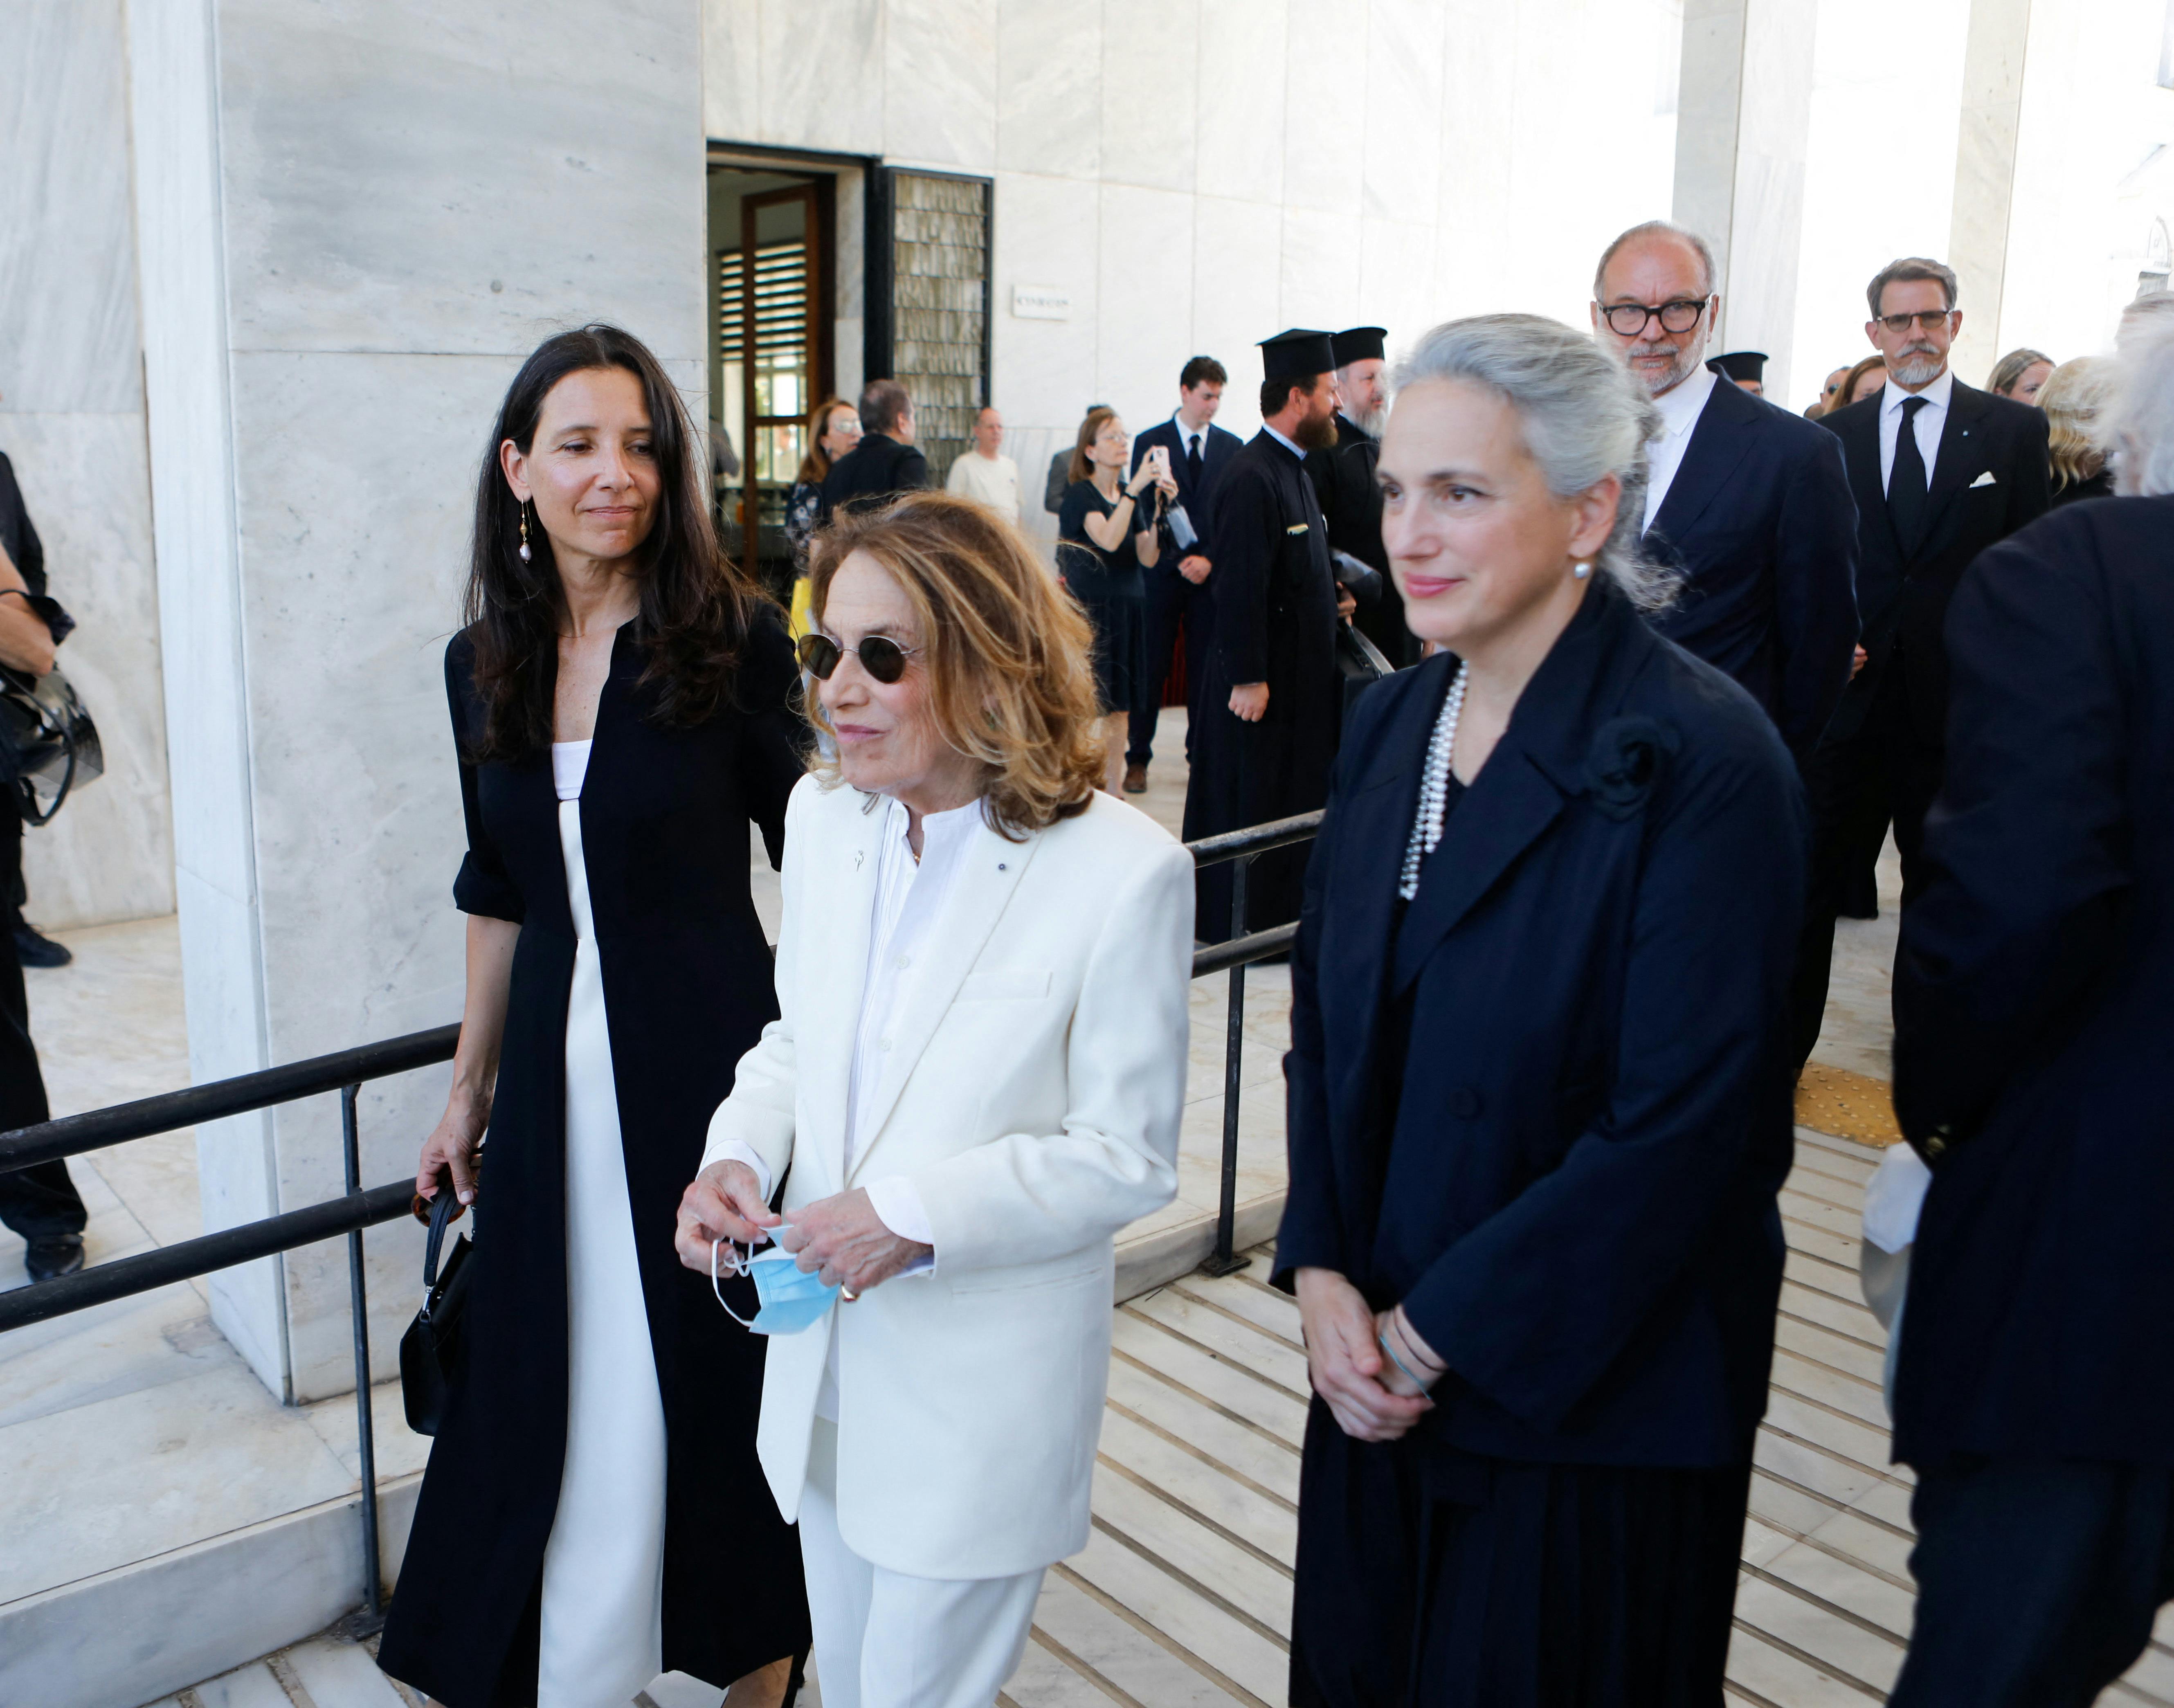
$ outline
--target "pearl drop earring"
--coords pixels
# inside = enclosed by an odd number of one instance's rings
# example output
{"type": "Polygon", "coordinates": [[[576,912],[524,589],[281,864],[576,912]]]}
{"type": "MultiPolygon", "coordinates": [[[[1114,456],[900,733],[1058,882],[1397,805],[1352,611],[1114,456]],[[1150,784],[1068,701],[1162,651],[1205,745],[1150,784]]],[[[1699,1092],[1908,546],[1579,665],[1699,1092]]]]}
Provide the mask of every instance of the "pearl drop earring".
{"type": "Polygon", "coordinates": [[[518,556],[522,562],[527,563],[532,561],[532,553],[528,540],[528,527],[527,514],[527,504],[525,500],[522,504],[520,516],[520,544],[518,549],[518,556]]]}
{"type": "Polygon", "coordinates": [[[1589,577],[1592,567],[1590,562],[1580,562],[1573,565],[1572,573],[1574,578],[1582,581],[1589,577]]]}

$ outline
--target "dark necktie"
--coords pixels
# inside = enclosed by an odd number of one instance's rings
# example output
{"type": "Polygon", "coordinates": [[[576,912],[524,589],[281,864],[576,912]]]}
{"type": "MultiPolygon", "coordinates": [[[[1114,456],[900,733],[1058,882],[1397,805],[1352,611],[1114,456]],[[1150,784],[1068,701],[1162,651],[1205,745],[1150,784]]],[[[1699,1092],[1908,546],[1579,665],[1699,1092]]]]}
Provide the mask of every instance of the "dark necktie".
{"type": "Polygon", "coordinates": [[[1928,399],[1915,395],[1903,401],[1887,495],[1888,505],[1898,542],[1906,558],[1913,555],[1922,542],[1928,500],[1928,473],[1913,424],[1917,413],[1928,407],[1928,399]]]}
{"type": "Polygon", "coordinates": [[[1188,434],[1186,440],[1186,461],[1188,491],[1198,491],[1201,478],[1202,462],[1199,434],[1188,434]]]}

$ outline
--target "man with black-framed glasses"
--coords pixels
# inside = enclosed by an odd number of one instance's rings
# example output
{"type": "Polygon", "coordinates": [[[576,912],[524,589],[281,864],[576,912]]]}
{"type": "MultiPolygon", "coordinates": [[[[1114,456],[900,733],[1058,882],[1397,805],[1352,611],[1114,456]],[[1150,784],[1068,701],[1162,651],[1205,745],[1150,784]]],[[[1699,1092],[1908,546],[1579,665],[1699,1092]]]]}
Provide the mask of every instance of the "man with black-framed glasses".
{"type": "Polygon", "coordinates": [[[1944,770],[1949,671],[1944,631],[1949,602],[1966,567],[1985,549],[2047,511],[2051,503],[2047,420],[2042,410],[1968,386],[1952,376],[1948,355],[1961,322],[1956,273],[1937,260],[1905,257],[1882,268],[1868,284],[1867,335],[1885,361],[1888,383],[1865,400],[1824,415],[1816,424],[1840,440],[1859,516],[1858,592],[1864,662],[1848,686],[1806,774],[1814,837],[1807,927],[1793,1001],[1798,1061],[1808,1058],[1823,1024],[1835,921],[1858,848],[1890,824],[1901,861],[1906,911],[1927,878],[1919,852],[1924,818],[1944,770]]]}
{"type": "Polygon", "coordinates": [[[1766,710],[1802,768],[1846,686],[1858,626],[1854,592],[1857,517],[1836,445],[1809,423],[1718,379],[1706,360],[1721,305],[1712,250],[1696,234],[1658,220],[1626,230],[1603,252],[1595,278],[1591,313],[1597,338],[1618,354],[1654,400],[1663,430],[1648,446],[1649,481],[1644,500],[1644,551],[1683,574],[1683,589],[1672,608],[1652,619],[1659,632],[1738,680],[1766,710]]]}

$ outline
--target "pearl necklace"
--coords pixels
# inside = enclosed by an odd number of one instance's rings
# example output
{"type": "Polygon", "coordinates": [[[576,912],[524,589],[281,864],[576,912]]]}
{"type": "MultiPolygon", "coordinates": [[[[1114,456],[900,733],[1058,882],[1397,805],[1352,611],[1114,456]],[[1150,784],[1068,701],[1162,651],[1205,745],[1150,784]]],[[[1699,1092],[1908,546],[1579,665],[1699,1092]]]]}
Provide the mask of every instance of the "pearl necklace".
{"type": "Polygon", "coordinates": [[[1468,678],[1468,664],[1461,663],[1430,738],[1422,777],[1418,808],[1403,865],[1398,893],[1407,902],[1415,898],[1423,861],[1436,850],[1442,834],[1456,738],[1468,678]]]}

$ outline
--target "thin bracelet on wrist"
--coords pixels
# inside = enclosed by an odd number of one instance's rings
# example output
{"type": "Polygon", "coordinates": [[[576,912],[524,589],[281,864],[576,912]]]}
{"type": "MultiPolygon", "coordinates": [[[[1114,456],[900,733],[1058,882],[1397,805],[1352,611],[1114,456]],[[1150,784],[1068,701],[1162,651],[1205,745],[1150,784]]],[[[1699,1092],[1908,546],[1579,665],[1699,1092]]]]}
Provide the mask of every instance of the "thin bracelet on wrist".
{"type": "Polygon", "coordinates": [[[1385,1332],[1377,1332],[1377,1342],[1385,1354],[1401,1373],[1423,1392],[1429,1389],[1429,1383],[1413,1372],[1404,1363],[1390,1343],[1385,1332]]]}

